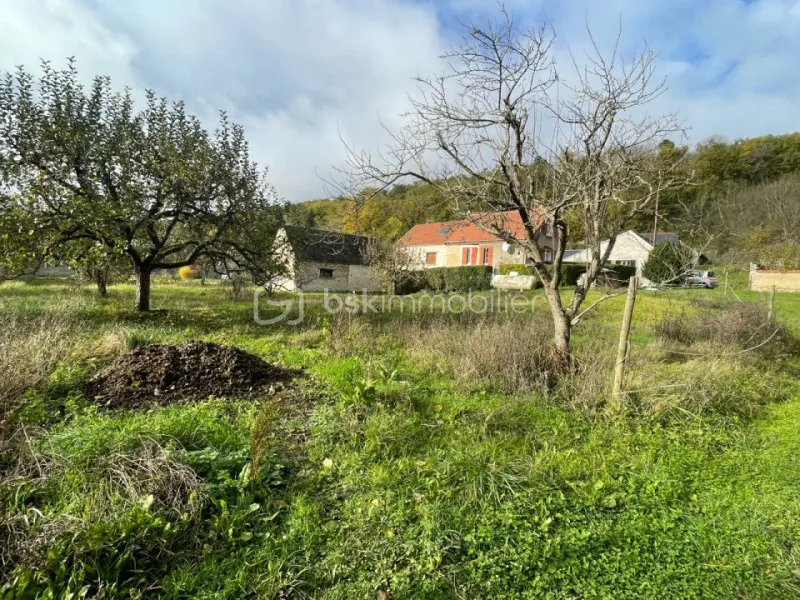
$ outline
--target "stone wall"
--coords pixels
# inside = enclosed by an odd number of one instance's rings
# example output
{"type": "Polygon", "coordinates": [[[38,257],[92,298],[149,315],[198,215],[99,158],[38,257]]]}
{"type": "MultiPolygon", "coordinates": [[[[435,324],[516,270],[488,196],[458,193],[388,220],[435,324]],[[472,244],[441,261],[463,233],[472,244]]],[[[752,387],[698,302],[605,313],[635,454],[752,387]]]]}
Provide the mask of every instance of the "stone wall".
{"type": "Polygon", "coordinates": [[[773,285],[779,291],[800,292],[800,271],[796,270],[792,271],[770,270],[752,270],[750,273],[750,289],[756,291],[769,291],[773,285]]]}
{"type": "Polygon", "coordinates": [[[360,292],[365,290],[368,292],[380,292],[385,290],[383,279],[380,270],[374,267],[365,265],[351,265],[349,269],[349,290],[360,292]]]}
{"type": "Polygon", "coordinates": [[[350,266],[346,264],[311,261],[304,261],[298,260],[295,269],[294,277],[297,291],[310,292],[317,292],[332,291],[341,292],[350,291],[349,284],[349,274],[350,266]],[[320,277],[320,270],[327,269],[333,271],[333,277],[329,278],[320,277]]]}
{"type": "Polygon", "coordinates": [[[383,284],[379,269],[364,265],[352,265],[337,263],[317,261],[297,261],[294,276],[294,287],[296,291],[311,292],[348,292],[352,291],[359,292],[365,290],[369,292],[378,292],[383,291],[383,284]],[[333,277],[320,277],[320,270],[326,269],[333,272],[333,277]]]}

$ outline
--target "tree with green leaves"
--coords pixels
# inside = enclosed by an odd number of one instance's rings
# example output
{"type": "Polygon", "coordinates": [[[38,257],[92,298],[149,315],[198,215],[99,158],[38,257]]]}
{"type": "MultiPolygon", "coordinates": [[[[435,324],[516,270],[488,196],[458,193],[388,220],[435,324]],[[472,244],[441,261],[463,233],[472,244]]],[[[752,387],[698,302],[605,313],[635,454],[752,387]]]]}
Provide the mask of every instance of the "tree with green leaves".
{"type": "Polygon", "coordinates": [[[679,243],[664,242],[655,246],[643,268],[642,273],[643,277],[658,285],[679,285],[683,283],[689,270],[695,266],[696,261],[693,252],[679,243]]]}
{"type": "Polygon", "coordinates": [[[281,268],[271,246],[281,218],[276,195],[263,172],[251,159],[242,127],[230,123],[224,112],[214,133],[208,132],[198,118],[187,113],[183,102],[171,103],[148,90],[143,109],[135,110],[132,91],[113,92],[109,77],[95,77],[89,91],[81,85],[75,63],[71,58],[66,69],[56,70],[44,62],[38,81],[23,68],[4,76],[0,85],[0,221],[18,242],[29,231],[30,247],[17,255],[57,253],[77,243],[102,248],[103,252],[128,258],[137,279],[136,309],[149,311],[151,274],[158,269],[173,269],[205,259],[223,268],[247,269],[256,281],[265,280],[281,268]]]}

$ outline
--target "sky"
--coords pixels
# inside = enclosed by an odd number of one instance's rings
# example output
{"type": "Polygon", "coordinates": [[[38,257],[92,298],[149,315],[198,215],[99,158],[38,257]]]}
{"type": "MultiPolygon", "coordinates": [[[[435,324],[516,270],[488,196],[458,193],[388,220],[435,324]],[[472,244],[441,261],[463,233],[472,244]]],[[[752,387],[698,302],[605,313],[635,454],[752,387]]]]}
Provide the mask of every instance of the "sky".
{"type": "MultiPolygon", "coordinates": [[[[483,22],[497,12],[497,2],[489,0],[0,0],[0,71],[23,65],[35,72],[43,58],[61,67],[69,56],[75,56],[82,76],[110,75],[115,86],[148,89],[174,100],[181,99],[212,128],[221,109],[245,127],[255,161],[270,168],[270,179],[282,197],[293,203],[327,195],[324,180],[345,159],[343,141],[366,150],[377,150],[386,140],[382,125],[397,127],[415,89],[414,77],[440,71],[439,57],[460,35],[464,22],[483,22]]],[[[667,78],[668,90],[650,110],[677,111],[689,129],[687,142],[694,144],[716,135],[726,139],[800,131],[800,0],[506,0],[519,23],[551,26],[557,34],[557,51],[577,53],[588,43],[587,24],[602,47],[609,47],[622,27],[622,50],[640,49],[643,41],[659,53],[658,72],[667,78]]]]}

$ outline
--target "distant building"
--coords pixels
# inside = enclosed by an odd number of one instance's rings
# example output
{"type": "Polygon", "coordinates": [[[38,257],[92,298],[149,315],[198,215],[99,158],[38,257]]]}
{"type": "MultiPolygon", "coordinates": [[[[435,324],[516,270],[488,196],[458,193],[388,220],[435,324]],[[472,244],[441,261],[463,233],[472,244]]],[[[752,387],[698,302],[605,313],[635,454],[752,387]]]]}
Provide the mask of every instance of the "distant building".
{"type": "MultiPolygon", "coordinates": [[[[653,244],[653,233],[637,233],[633,231],[626,231],[618,235],[615,243],[608,257],[607,266],[617,265],[635,267],[637,275],[641,278],[643,268],[655,246],[665,243],[671,243],[680,245],[691,251],[695,257],[697,264],[704,264],[709,262],[708,258],[682,242],[677,234],[671,233],[658,233],[653,244]]],[[[587,264],[591,258],[590,248],[565,251],[563,263],[572,263],[587,264]]],[[[609,240],[601,242],[600,251],[604,254],[609,242],[609,240]]],[[[643,280],[643,284],[647,284],[647,280],[643,280]]]]}
{"type": "MultiPolygon", "coordinates": [[[[420,270],[427,268],[464,266],[469,265],[488,265],[496,268],[502,264],[526,264],[531,261],[524,248],[527,243],[526,233],[520,216],[517,210],[493,213],[478,214],[466,219],[414,225],[398,242],[398,246],[406,252],[410,268],[420,270]],[[497,229],[502,230],[518,243],[502,239],[490,231],[497,229]]],[[[537,218],[534,226],[544,262],[552,262],[556,239],[551,223],[542,218],[537,218]]]]}
{"type": "Polygon", "coordinates": [[[370,263],[371,248],[374,243],[373,238],[318,229],[286,225],[277,234],[275,244],[276,251],[281,255],[286,268],[286,274],[273,279],[272,283],[276,288],[291,291],[315,292],[330,291],[342,292],[355,291],[379,292],[384,290],[380,269],[370,263]]]}

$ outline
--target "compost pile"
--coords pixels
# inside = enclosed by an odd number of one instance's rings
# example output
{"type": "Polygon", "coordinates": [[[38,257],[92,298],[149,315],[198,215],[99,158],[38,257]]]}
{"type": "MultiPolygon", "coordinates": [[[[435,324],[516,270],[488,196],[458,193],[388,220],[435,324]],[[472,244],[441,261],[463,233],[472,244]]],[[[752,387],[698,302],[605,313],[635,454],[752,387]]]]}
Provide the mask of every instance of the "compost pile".
{"type": "Polygon", "coordinates": [[[204,399],[212,396],[245,398],[288,378],[289,373],[233,346],[196,341],[191,341],[180,345],[148,345],[137,348],[121,356],[92,379],[86,388],[86,396],[103,406],[114,408],[134,408],[159,404],[171,404],[204,399]]]}

